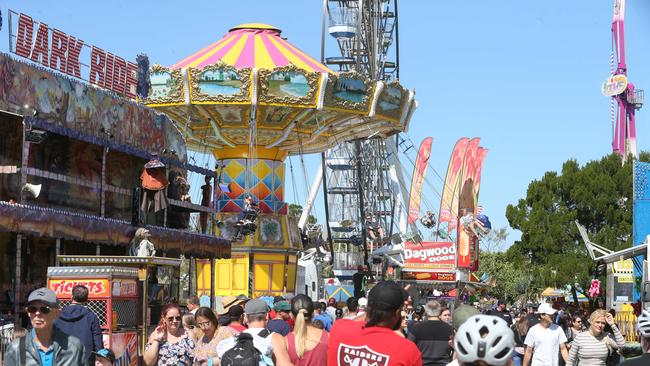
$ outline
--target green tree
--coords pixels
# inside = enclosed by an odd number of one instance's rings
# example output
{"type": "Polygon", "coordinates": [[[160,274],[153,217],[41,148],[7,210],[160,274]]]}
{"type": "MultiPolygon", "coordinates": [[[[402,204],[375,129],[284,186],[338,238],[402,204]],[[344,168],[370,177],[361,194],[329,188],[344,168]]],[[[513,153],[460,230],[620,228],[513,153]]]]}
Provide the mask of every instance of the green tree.
{"type": "Polygon", "coordinates": [[[480,257],[478,273],[482,275],[485,274],[489,277],[488,281],[495,286],[489,290],[492,295],[511,301],[520,301],[524,302],[533,297],[529,285],[531,275],[525,266],[517,266],[516,263],[520,262],[524,258],[513,259],[509,253],[503,252],[487,252],[482,251],[480,257]]]}
{"type": "MultiPolygon", "coordinates": [[[[289,204],[288,207],[288,215],[291,217],[295,218],[296,220],[299,219],[302,214],[303,210],[302,206],[298,204],[289,204]]],[[[316,224],[318,219],[314,216],[310,214],[307,219],[307,223],[310,224],[316,224]]]]}
{"type": "MultiPolygon", "coordinates": [[[[529,184],[525,198],[519,200],[517,204],[507,206],[506,215],[511,227],[521,231],[521,239],[513,244],[508,251],[510,258],[520,258],[518,266],[525,266],[530,274],[531,287],[539,289],[549,286],[556,287],[570,285],[577,301],[575,293],[578,288],[587,289],[595,266],[588,254],[575,225],[575,219],[585,226],[592,241],[613,250],[617,250],[631,246],[632,220],[632,159],[626,159],[625,165],[621,163],[621,158],[616,154],[611,154],[599,160],[589,162],[582,167],[574,160],[569,160],[564,163],[560,174],[556,172],[546,172],[540,180],[535,180],[529,184]]],[[[648,161],[649,154],[641,153],[641,160],[648,161]]]]}

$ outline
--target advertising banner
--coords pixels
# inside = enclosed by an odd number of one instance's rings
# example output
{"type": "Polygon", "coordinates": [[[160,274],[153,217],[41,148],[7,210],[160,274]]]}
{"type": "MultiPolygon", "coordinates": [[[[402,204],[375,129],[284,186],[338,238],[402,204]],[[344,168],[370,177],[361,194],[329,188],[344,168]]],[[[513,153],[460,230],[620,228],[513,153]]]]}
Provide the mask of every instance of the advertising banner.
{"type": "Polygon", "coordinates": [[[420,208],[422,189],[424,178],[426,172],[431,151],[431,147],[433,139],[429,137],[422,141],[418,153],[412,178],[412,182],[410,192],[408,218],[408,224],[410,225],[416,222],[420,215],[420,208]]]}
{"type": "Polygon", "coordinates": [[[456,274],[448,272],[402,272],[402,280],[430,281],[445,282],[456,282],[456,274]]]}
{"type": "Polygon", "coordinates": [[[402,269],[403,272],[446,272],[455,270],[456,254],[454,243],[450,242],[423,242],[419,244],[410,242],[406,242],[404,246],[404,261],[405,265],[402,269]]]}

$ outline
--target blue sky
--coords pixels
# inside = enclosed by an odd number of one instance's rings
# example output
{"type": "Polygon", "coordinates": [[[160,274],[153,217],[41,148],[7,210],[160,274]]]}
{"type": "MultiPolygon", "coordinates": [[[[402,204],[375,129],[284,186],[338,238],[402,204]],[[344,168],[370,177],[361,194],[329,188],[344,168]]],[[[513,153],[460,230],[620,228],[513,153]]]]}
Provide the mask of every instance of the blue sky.
{"type": "MultiPolygon", "coordinates": [[[[558,170],[566,159],[574,158],[582,164],[611,152],[611,130],[608,99],[600,94],[600,85],[610,72],[612,0],[538,1],[502,1],[469,0],[465,1],[399,1],[401,83],[415,91],[420,106],[413,118],[408,135],[417,145],[425,135],[434,137],[430,164],[444,177],[451,148],[459,137],[482,137],[482,145],[490,150],[484,164],[480,200],[495,227],[506,226],[505,207],[525,196],[528,183],[550,170],[558,170]]],[[[0,2],[5,24],[0,35],[0,50],[7,52],[7,8],[19,11],[130,60],[141,52],[148,54],[153,63],[170,65],[222,37],[231,26],[248,22],[265,22],[279,27],[291,42],[316,58],[320,57],[321,1],[149,1],[12,1],[0,2]]],[[[650,4],[645,0],[628,0],[626,12],[626,42],[629,78],[639,88],[650,88],[650,4]]],[[[647,150],[650,137],[650,105],[637,112],[637,137],[639,150],[647,150]]],[[[303,200],[305,185],[298,159],[293,158],[299,200],[303,200]]],[[[439,196],[425,187],[426,201],[438,211],[439,196]]],[[[307,175],[313,177],[317,157],[306,156],[307,175]]],[[[439,192],[443,187],[439,180],[430,170],[428,179],[439,192]]],[[[287,179],[285,200],[293,202],[292,184],[287,179]]],[[[320,197],[315,208],[318,217],[322,217],[323,205],[320,197]]],[[[337,55],[330,41],[328,56],[337,55]]],[[[411,163],[404,161],[405,171],[410,175],[411,163]]],[[[510,242],[519,236],[513,232],[510,242]]]]}

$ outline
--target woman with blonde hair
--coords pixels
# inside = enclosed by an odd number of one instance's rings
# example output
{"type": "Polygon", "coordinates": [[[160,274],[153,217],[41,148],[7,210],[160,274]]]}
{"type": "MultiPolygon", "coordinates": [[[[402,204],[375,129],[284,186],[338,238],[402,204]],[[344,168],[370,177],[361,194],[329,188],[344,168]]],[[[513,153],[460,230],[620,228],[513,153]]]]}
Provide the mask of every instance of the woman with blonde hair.
{"type": "Polygon", "coordinates": [[[311,299],[305,295],[301,294],[294,297],[291,301],[291,315],[295,322],[294,329],[285,338],[285,340],[291,362],[295,366],[327,366],[327,353],[329,337],[327,332],[321,329],[314,327],[311,323],[313,317],[314,305],[311,299]]]}
{"type": "Polygon", "coordinates": [[[617,350],[625,345],[625,340],[614,321],[613,316],[602,309],[598,309],[593,312],[590,317],[590,325],[589,329],[576,335],[572,343],[567,362],[567,366],[605,366],[608,358],[612,356],[617,350]],[[615,341],[611,339],[608,333],[604,332],[605,324],[609,324],[612,328],[615,341]]]}

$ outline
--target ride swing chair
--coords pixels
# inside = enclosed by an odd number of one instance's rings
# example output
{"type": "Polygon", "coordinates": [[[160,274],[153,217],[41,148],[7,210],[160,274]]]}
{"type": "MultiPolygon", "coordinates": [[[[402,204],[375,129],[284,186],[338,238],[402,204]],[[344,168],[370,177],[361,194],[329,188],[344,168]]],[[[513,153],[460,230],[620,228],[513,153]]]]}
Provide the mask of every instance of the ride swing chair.
{"type": "Polygon", "coordinates": [[[260,212],[259,206],[254,200],[252,196],[248,195],[244,201],[244,207],[239,219],[235,224],[236,231],[233,237],[233,240],[238,241],[242,240],[246,236],[253,236],[257,230],[257,226],[256,221],[260,212]]]}

